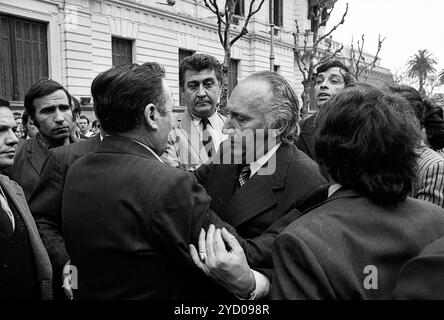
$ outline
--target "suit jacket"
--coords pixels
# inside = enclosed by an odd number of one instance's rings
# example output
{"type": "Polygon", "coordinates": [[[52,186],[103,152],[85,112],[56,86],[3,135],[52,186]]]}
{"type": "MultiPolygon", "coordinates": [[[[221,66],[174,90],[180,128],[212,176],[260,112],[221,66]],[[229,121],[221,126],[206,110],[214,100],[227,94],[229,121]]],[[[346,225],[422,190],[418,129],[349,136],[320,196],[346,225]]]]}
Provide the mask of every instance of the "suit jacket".
{"type": "Polygon", "coordinates": [[[54,272],[54,282],[57,288],[61,288],[61,277],[64,266],[69,259],[62,234],[62,224],[61,220],[62,198],[65,181],[68,170],[72,163],[84,155],[94,150],[100,144],[100,136],[98,135],[90,139],[83,140],[69,145],[56,148],[50,150],[46,162],[44,163],[40,178],[29,200],[29,207],[34,217],[42,239],[50,257],[54,272]]]}
{"type": "Polygon", "coordinates": [[[36,137],[26,140],[22,140],[18,143],[14,159],[14,163],[11,168],[10,173],[11,179],[15,181],[23,188],[27,200],[28,202],[39,179],[45,161],[49,152],[46,148],[41,145],[36,137]]]}
{"type": "Polygon", "coordinates": [[[33,218],[29,210],[22,188],[16,183],[4,175],[0,175],[0,185],[7,197],[11,200],[17,211],[21,216],[25,224],[29,237],[36,267],[38,280],[37,280],[40,287],[41,296],[43,300],[47,300],[52,299],[52,270],[50,261],[48,255],[39,235],[33,218]]]}
{"type": "Polygon", "coordinates": [[[394,291],[393,298],[396,299],[412,299],[416,300],[420,299],[435,300],[444,300],[444,238],[440,238],[425,247],[417,257],[415,257],[406,263],[402,269],[401,274],[394,291]]]}
{"type": "MultiPolygon", "coordinates": [[[[178,120],[169,135],[167,148],[162,156],[163,160],[174,167],[184,169],[193,169],[201,164],[208,162],[209,159],[200,137],[199,131],[193,123],[193,119],[189,111],[185,111],[178,120]]],[[[222,123],[225,122],[226,117],[218,113],[217,114],[218,118],[222,123]]]]}
{"type": "Polygon", "coordinates": [[[167,164],[162,163],[145,147],[127,138],[107,135],[96,150],[84,156],[71,165],[67,176],[63,194],[62,219],[66,248],[71,259],[71,263],[77,267],[79,274],[78,290],[75,291],[76,297],[82,299],[188,299],[207,298],[208,294],[205,289],[208,281],[202,273],[193,264],[189,255],[189,243],[196,244],[201,227],[206,229],[211,222],[219,226],[216,215],[208,210],[210,199],[191,173],[174,168],[167,164]]]}
{"type": "Polygon", "coordinates": [[[305,198],[320,186],[327,182],[321,175],[315,162],[309,158],[292,144],[283,142],[274,156],[276,160],[276,169],[272,175],[260,175],[256,174],[247,181],[241,188],[237,187],[239,172],[239,165],[203,165],[195,171],[196,178],[205,188],[212,199],[211,209],[221,217],[224,221],[232,225],[240,236],[247,239],[253,239],[256,244],[246,252],[249,263],[252,267],[267,268],[272,268],[271,248],[274,238],[287,224],[300,216],[300,206],[305,198]]]}
{"type": "Polygon", "coordinates": [[[340,189],[323,203],[289,225],[274,241],[273,260],[275,268],[271,288],[271,299],[390,299],[402,265],[420,252],[425,245],[444,235],[444,213],[443,209],[424,201],[408,198],[397,206],[389,208],[378,205],[363,195],[352,190],[340,189]]]}
{"type": "Polygon", "coordinates": [[[312,159],[315,160],[315,142],[314,137],[316,128],[315,127],[315,122],[316,114],[314,114],[309,117],[305,119],[300,122],[300,127],[301,131],[297,142],[297,147],[312,159]]]}

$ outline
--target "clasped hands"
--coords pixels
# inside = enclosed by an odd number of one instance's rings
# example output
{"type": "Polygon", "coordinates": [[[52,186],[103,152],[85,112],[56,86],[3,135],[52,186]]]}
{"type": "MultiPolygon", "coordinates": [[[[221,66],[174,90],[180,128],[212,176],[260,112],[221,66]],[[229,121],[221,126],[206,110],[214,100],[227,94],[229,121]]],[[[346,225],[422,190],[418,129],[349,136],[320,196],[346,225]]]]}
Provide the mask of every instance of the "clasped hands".
{"type": "Polygon", "coordinates": [[[198,246],[198,251],[193,244],[190,244],[190,255],[195,265],[209,277],[230,292],[239,297],[245,299],[249,298],[251,293],[255,290],[256,284],[254,275],[248,264],[244,251],[235,237],[224,228],[220,229],[211,224],[206,233],[202,228],[199,235],[198,246]]]}

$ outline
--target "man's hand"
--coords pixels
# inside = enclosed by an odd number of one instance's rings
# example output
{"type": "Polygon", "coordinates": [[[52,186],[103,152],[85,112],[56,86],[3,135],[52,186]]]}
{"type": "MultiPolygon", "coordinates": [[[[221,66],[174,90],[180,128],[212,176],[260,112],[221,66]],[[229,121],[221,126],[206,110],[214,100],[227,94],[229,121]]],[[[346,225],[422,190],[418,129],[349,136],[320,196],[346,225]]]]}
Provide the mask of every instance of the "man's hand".
{"type": "Polygon", "coordinates": [[[62,286],[64,290],[65,294],[68,298],[69,300],[73,300],[72,282],[72,278],[70,270],[70,259],[65,265],[63,269],[62,280],[63,278],[63,284],[62,286]]]}
{"type": "Polygon", "coordinates": [[[246,257],[242,248],[235,237],[224,228],[218,230],[211,224],[207,233],[202,229],[200,234],[198,243],[199,251],[197,251],[194,245],[190,244],[190,254],[193,261],[198,268],[220,285],[235,295],[242,298],[248,298],[251,293],[255,290],[256,285],[254,276],[248,264],[246,257]]]}

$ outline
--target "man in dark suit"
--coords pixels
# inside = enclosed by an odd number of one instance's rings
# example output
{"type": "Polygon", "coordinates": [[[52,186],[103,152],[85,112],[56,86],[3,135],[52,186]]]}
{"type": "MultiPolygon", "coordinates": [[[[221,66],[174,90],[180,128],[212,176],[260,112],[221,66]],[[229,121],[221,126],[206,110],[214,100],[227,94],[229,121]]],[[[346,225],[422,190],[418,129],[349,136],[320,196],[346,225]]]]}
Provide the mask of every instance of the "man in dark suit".
{"type": "MultiPolygon", "coordinates": [[[[340,92],[349,84],[353,83],[354,79],[348,68],[339,61],[334,60],[322,64],[317,68],[314,92],[315,103],[318,109],[321,109],[324,103],[340,92]]],[[[315,159],[315,151],[314,136],[317,128],[316,123],[317,113],[315,113],[300,122],[301,131],[297,143],[298,148],[309,156],[310,158],[315,159]]]]}
{"type": "MultiPolygon", "coordinates": [[[[246,256],[250,266],[267,273],[264,268],[272,269],[271,253],[273,241],[269,237],[269,227],[282,219],[289,223],[300,216],[303,203],[307,196],[327,182],[321,175],[315,162],[302,152],[292,143],[298,134],[298,104],[296,95],[290,85],[282,76],[269,70],[252,74],[239,83],[232,93],[228,103],[229,114],[224,129],[231,132],[230,138],[221,145],[221,159],[232,159],[224,154],[232,151],[234,159],[240,159],[239,164],[216,164],[204,165],[195,171],[196,176],[212,198],[211,208],[225,221],[232,225],[241,237],[256,240],[260,245],[261,254],[246,252],[246,256]]],[[[261,277],[258,273],[254,272],[255,277],[261,277]]],[[[198,266],[202,265],[195,259],[198,266]]]]}
{"type": "MultiPolygon", "coordinates": [[[[52,273],[50,261],[39,235],[34,221],[28,207],[22,188],[6,176],[0,174],[0,294],[0,299],[22,299],[26,300],[43,299],[52,299],[52,273]]],[[[17,125],[11,111],[3,99],[0,99],[0,170],[2,171],[12,165],[14,160],[15,150],[18,140],[14,132],[17,125]]]]}
{"type": "MultiPolygon", "coordinates": [[[[242,154],[239,159],[240,164],[214,164],[201,166],[195,173],[198,180],[205,188],[212,199],[211,208],[225,221],[234,226],[241,237],[254,238],[262,235],[267,228],[287,213],[299,207],[303,200],[318,187],[326,182],[321,175],[315,162],[295,147],[292,142],[298,135],[298,102],[294,92],[286,80],[276,73],[266,71],[256,73],[251,75],[238,84],[231,96],[228,105],[229,114],[223,130],[236,132],[241,136],[231,135],[230,140],[222,143],[222,153],[231,152],[242,154]],[[241,187],[239,179],[243,169],[250,171],[243,178],[244,182],[241,187]],[[247,140],[245,144],[233,144],[235,140],[240,142],[243,136],[257,141],[247,140]],[[258,131],[265,132],[269,130],[267,137],[259,136],[258,131]],[[264,144],[264,148],[248,148],[260,144],[264,144]],[[231,149],[235,145],[236,150],[231,149]]],[[[255,265],[254,257],[249,257],[249,262],[255,265]]],[[[271,251],[271,247],[262,249],[271,251]]]]}
{"type": "Polygon", "coordinates": [[[41,237],[51,260],[54,276],[54,298],[58,299],[64,296],[62,288],[62,280],[63,268],[69,260],[69,255],[67,254],[63,237],[61,215],[63,196],[63,190],[68,170],[72,163],[84,155],[95,150],[101,141],[101,136],[98,135],[89,139],[85,139],[78,142],[50,150],[46,161],[43,167],[40,178],[29,200],[29,206],[34,217],[41,237]]]}
{"type": "MultiPolygon", "coordinates": [[[[424,246],[444,235],[444,213],[442,209],[427,202],[408,197],[415,176],[416,156],[415,148],[418,134],[405,117],[393,110],[392,103],[404,103],[384,94],[378,89],[367,86],[357,86],[346,89],[328,102],[319,113],[319,130],[316,136],[316,156],[319,161],[321,170],[329,181],[328,199],[288,225],[276,238],[273,250],[274,271],[271,286],[271,299],[390,299],[402,265],[419,253],[424,246]]],[[[214,250],[209,256],[205,271],[218,281],[230,281],[234,287],[252,285],[247,281],[237,281],[241,278],[240,269],[244,275],[249,273],[244,255],[235,238],[226,231],[213,229],[208,233],[206,247],[214,250]],[[232,249],[231,256],[227,259],[227,250],[220,245],[210,246],[210,242],[219,243],[226,241],[232,249]]],[[[269,290],[269,285],[260,285],[261,290],[269,290]]],[[[264,291],[257,294],[263,296],[264,291]]]]}
{"type": "Polygon", "coordinates": [[[131,64],[115,67],[99,75],[94,79],[91,90],[96,114],[106,135],[96,150],[87,154],[72,164],[68,172],[63,192],[62,217],[65,245],[73,266],[78,270],[78,288],[74,296],[80,299],[181,299],[208,298],[205,280],[194,266],[188,254],[188,243],[196,243],[201,228],[207,228],[210,223],[223,225],[215,214],[209,210],[210,198],[191,173],[174,168],[162,162],[160,155],[164,152],[171,127],[172,101],[171,92],[164,79],[165,73],[162,67],[154,62],[141,65],[131,64]]]}
{"type": "Polygon", "coordinates": [[[72,103],[71,96],[63,86],[53,80],[48,79],[41,80],[32,85],[25,97],[24,105],[27,113],[40,132],[34,138],[27,140],[21,140],[17,147],[17,152],[14,164],[11,168],[10,177],[15,181],[21,185],[24,190],[28,202],[39,179],[46,158],[50,149],[55,147],[66,145],[76,140],[70,136],[74,129],[73,114],[71,107],[72,103]]]}
{"type": "Polygon", "coordinates": [[[420,254],[409,261],[403,267],[400,276],[393,294],[393,299],[410,300],[444,300],[444,237],[433,242],[425,247],[420,254]]]}

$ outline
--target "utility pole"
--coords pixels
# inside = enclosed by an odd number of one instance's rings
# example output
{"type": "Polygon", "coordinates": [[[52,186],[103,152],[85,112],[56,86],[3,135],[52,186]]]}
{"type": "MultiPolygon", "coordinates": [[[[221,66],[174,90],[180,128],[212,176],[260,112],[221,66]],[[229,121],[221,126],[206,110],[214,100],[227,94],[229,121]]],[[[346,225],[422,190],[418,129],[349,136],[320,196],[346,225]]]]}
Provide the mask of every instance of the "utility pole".
{"type": "Polygon", "coordinates": [[[269,56],[270,62],[270,71],[274,71],[274,58],[275,60],[274,51],[274,0],[269,0],[269,13],[270,33],[270,58],[269,56]]]}

